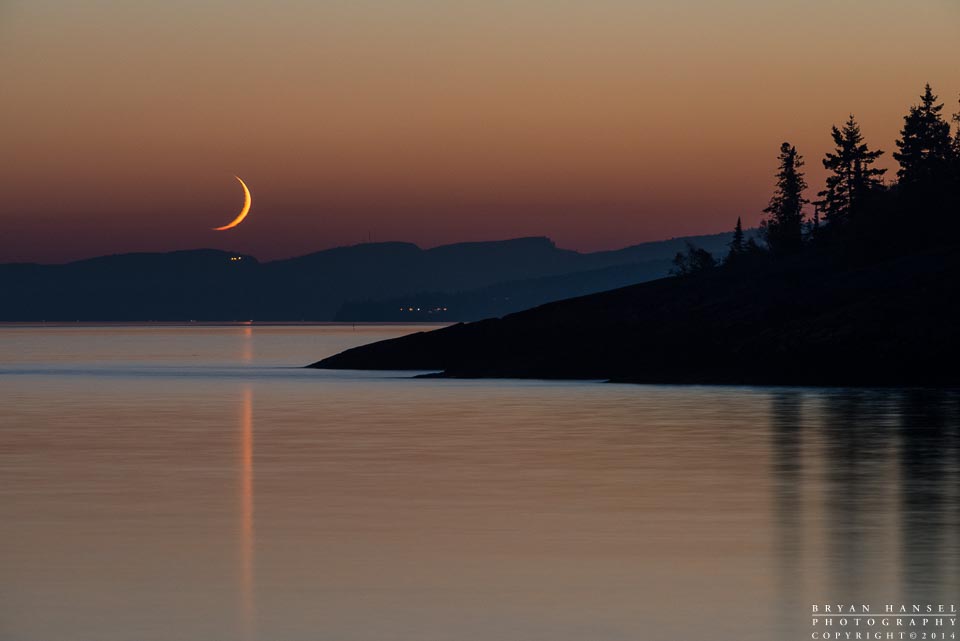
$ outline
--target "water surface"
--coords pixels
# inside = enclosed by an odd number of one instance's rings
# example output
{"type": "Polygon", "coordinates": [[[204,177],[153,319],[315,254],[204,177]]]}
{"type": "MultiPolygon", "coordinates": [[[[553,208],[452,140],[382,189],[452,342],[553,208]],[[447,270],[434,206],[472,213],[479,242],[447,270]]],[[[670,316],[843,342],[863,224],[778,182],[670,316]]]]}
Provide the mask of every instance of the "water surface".
{"type": "Polygon", "coordinates": [[[7,641],[192,641],[228,639],[271,641],[624,641],[809,639],[811,603],[957,602],[960,584],[960,433],[956,395],[929,391],[652,386],[576,382],[416,380],[407,373],[333,372],[300,369],[302,365],[357,344],[421,329],[404,326],[249,326],[0,327],[0,639],[7,641]]]}

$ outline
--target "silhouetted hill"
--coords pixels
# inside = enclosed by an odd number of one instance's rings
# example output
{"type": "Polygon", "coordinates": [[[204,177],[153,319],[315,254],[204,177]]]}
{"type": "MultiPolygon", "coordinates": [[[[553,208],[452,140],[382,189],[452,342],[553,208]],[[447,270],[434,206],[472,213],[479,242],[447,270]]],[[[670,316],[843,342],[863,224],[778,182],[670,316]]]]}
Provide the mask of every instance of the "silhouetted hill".
{"type": "Polygon", "coordinates": [[[480,287],[508,279],[546,275],[576,269],[576,262],[586,255],[559,249],[547,238],[524,238],[494,242],[463,243],[423,250],[410,243],[379,243],[332,249],[301,257],[265,264],[264,277],[275,285],[267,292],[261,308],[276,318],[333,320],[345,300],[388,298],[420,291],[452,291],[480,287]]]}
{"type": "Polygon", "coordinates": [[[504,315],[537,306],[547,302],[598,292],[661,278],[670,271],[671,260],[661,259],[526,280],[505,282],[466,292],[441,292],[419,293],[381,301],[349,302],[344,304],[334,320],[344,322],[392,321],[443,322],[468,321],[504,315]]]}
{"type": "MultiPolygon", "coordinates": [[[[645,243],[618,250],[582,254],[556,249],[539,261],[532,260],[538,252],[528,251],[523,254],[530,262],[523,270],[530,276],[545,272],[550,275],[518,280],[511,279],[507,270],[495,274],[505,281],[471,290],[463,285],[470,282],[469,274],[450,269],[446,288],[422,290],[391,298],[349,299],[335,316],[336,320],[345,322],[368,321],[466,321],[508,314],[548,302],[607,290],[663,277],[669,273],[675,253],[686,249],[688,242],[711,252],[719,258],[726,254],[731,235],[726,233],[645,243]]],[[[483,266],[501,264],[483,242],[442,247],[427,251],[448,254],[457,251],[463,270],[481,270],[480,275],[488,279],[491,274],[483,271],[483,266]],[[480,248],[487,252],[487,256],[478,255],[480,248]]],[[[542,250],[547,248],[548,239],[521,239],[528,243],[539,243],[542,250]]]]}
{"type": "MultiPolygon", "coordinates": [[[[662,274],[634,266],[602,272],[607,268],[670,258],[685,242],[681,239],[650,243],[614,251],[585,253],[559,249],[548,238],[525,238],[502,241],[463,243],[423,250],[411,243],[378,243],[336,248],[294,258],[263,263],[250,256],[215,250],[123,254],[89,259],[61,265],[0,264],[0,280],[4,293],[0,321],[52,321],[301,320],[332,321],[346,301],[396,300],[426,291],[444,295],[480,290],[504,283],[499,292],[517,291],[535,303],[618,286],[628,277],[651,278],[662,274]],[[536,280],[564,275],[564,279],[542,281],[543,292],[535,292],[536,280]],[[569,278],[573,273],[596,271],[582,278],[569,278]]],[[[454,319],[477,317],[469,314],[482,314],[481,300],[468,295],[459,299],[470,311],[448,306],[454,319]]],[[[709,250],[721,252],[729,239],[729,233],[691,239],[709,250]]],[[[393,316],[368,313],[364,320],[394,320],[393,316]]]]}
{"type": "Polygon", "coordinates": [[[0,280],[3,284],[4,297],[0,320],[30,321],[35,320],[154,320],[239,319],[248,318],[246,293],[252,278],[255,282],[260,266],[254,257],[213,250],[191,250],[166,253],[135,253],[100,257],[63,265],[0,265],[0,280]]]}
{"type": "Polygon", "coordinates": [[[319,362],[310,367],[344,369],[431,370],[453,377],[507,377],[609,379],[639,382],[676,382],[780,384],[960,384],[955,363],[960,351],[956,321],[960,307],[960,249],[953,247],[861,265],[848,265],[842,255],[806,256],[715,270],[683,278],[670,278],[549,304],[501,318],[463,324],[352,349],[319,362]]]}

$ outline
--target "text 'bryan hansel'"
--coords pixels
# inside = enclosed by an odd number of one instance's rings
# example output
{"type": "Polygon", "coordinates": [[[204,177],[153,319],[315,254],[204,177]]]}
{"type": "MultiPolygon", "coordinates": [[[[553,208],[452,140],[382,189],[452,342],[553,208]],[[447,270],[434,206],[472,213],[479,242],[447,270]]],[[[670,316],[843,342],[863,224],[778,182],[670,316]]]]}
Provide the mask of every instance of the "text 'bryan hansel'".
{"type": "Polygon", "coordinates": [[[931,641],[956,640],[957,604],[886,604],[876,607],[866,604],[812,604],[811,615],[813,630],[811,640],[888,640],[925,639],[931,641]]]}

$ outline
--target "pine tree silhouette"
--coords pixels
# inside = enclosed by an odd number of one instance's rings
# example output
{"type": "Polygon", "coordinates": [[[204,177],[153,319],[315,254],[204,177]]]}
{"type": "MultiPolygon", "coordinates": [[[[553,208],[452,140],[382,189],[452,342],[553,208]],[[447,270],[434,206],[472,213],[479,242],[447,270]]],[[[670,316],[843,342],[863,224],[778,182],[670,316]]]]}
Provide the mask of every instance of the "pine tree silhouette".
{"type": "Polygon", "coordinates": [[[776,254],[790,253],[799,249],[802,244],[803,208],[809,201],[802,196],[807,186],[802,169],[804,162],[794,146],[785,141],[781,146],[779,157],[779,167],[776,177],[776,188],[768,206],[763,212],[769,216],[761,224],[769,249],[776,254]]]}
{"type": "Polygon", "coordinates": [[[879,150],[871,151],[863,140],[863,135],[852,113],[847,122],[839,130],[835,125],[831,130],[836,149],[832,154],[828,152],[822,162],[824,167],[831,172],[826,181],[826,188],[817,194],[822,198],[816,203],[822,208],[826,221],[832,224],[843,224],[861,213],[865,202],[871,194],[882,187],[882,176],[886,173],[886,169],[876,168],[872,166],[884,152],[879,150]]]}
{"type": "Polygon", "coordinates": [[[746,252],[745,237],[742,227],[741,217],[738,216],[732,239],[729,245],[729,251],[726,260],[728,263],[736,260],[742,256],[746,252]]]}
{"type": "Polygon", "coordinates": [[[935,104],[938,98],[932,91],[931,86],[927,83],[919,105],[913,106],[904,118],[904,126],[901,132],[901,138],[896,141],[899,151],[892,155],[900,163],[900,168],[897,173],[900,186],[909,191],[923,189],[941,181],[949,174],[953,151],[953,143],[949,124],[941,115],[943,104],[935,104]]]}

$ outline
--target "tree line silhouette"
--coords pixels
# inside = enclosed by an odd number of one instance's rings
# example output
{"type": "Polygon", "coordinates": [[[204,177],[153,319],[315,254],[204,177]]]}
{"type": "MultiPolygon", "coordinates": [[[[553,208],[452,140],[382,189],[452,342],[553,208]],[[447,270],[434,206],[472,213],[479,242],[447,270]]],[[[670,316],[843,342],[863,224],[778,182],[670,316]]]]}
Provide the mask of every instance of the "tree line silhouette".
{"type": "Polygon", "coordinates": [[[775,259],[808,252],[840,252],[853,259],[879,258],[958,242],[960,231],[960,111],[951,118],[959,126],[955,136],[929,83],[917,103],[906,113],[893,157],[899,164],[896,181],[885,184],[886,169],[874,166],[885,151],[870,149],[853,114],[842,126],[830,128],[835,148],[821,160],[829,173],[815,200],[807,199],[803,157],[792,143],[784,142],[780,148],[775,187],[760,226],[762,243],[746,238],[738,217],[727,256],[722,262],[692,245],[674,257],[673,275],[685,275],[727,265],[775,259]],[[807,216],[811,204],[814,212],[807,216]]]}

